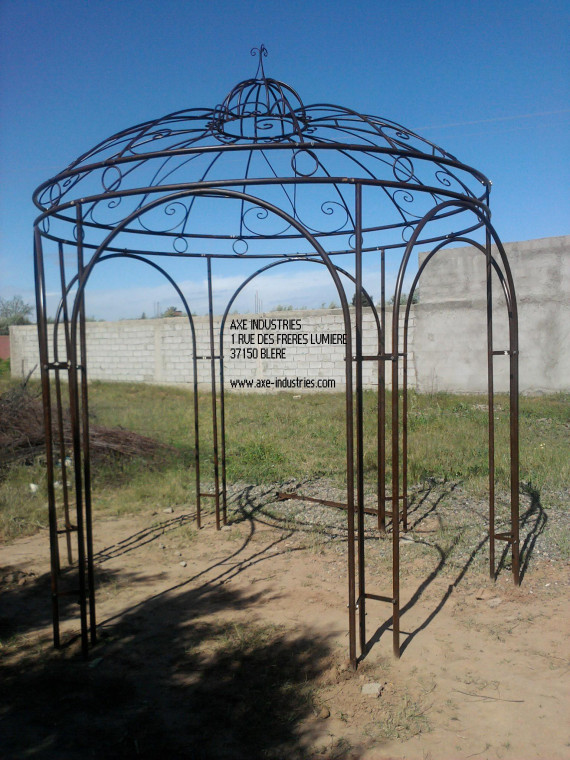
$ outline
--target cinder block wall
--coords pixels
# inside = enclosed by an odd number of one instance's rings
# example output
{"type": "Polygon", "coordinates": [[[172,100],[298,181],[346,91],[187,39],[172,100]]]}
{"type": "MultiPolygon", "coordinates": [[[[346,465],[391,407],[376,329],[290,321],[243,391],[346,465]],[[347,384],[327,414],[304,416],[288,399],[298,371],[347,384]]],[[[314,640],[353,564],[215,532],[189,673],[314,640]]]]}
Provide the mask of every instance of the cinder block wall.
{"type": "MultiPolygon", "coordinates": [[[[485,256],[472,248],[456,248],[439,252],[426,266],[420,284],[420,303],[416,309],[415,342],[417,388],[421,391],[439,390],[481,392],[486,391],[487,348],[485,256]]],[[[505,247],[514,282],[517,299],[519,322],[519,359],[520,391],[527,393],[570,391],[570,236],[509,243],[505,247]]],[[[508,322],[505,301],[499,281],[495,275],[493,285],[493,346],[495,350],[508,349],[508,322]]],[[[509,357],[494,358],[496,390],[508,391],[509,375],[509,357]]],[[[498,258],[498,251],[493,247],[493,255],[498,258]]],[[[420,254],[421,263],[427,254],[420,254]]]]}
{"type": "MultiPolygon", "coordinates": [[[[440,251],[427,266],[420,282],[420,302],[412,307],[409,334],[409,386],[420,391],[486,392],[487,382],[485,257],[473,248],[457,248],[440,251]]],[[[345,374],[344,344],[320,344],[316,335],[344,333],[341,310],[316,310],[234,316],[246,321],[246,329],[231,329],[231,315],[226,325],[224,349],[225,388],[244,391],[257,386],[259,390],[343,390],[345,374]],[[251,330],[251,319],[299,319],[300,330],[251,330]],[[279,332],[306,334],[308,344],[263,343],[262,333],[275,335],[279,332]],[[231,359],[230,348],[258,348],[257,354],[231,359]],[[261,348],[285,347],[285,357],[263,357],[261,348]],[[239,343],[238,333],[252,333],[252,343],[239,343]]],[[[519,312],[520,390],[527,393],[570,391],[570,236],[511,243],[505,246],[515,283],[519,312]]],[[[185,318],[87,323],[88,371],[90,379],[189,385],[192,381],[192,355],[189,324],[185,318]]],[[[23,377],[38,365],[37,336],[36,327],[11,327],[12,374],[23,377]]],[[[494,350],[508,348],[507,313],[499,281],[494,279],[494,350]]],[[[363,328],[363,351],[366,356],[377,352],[377,333],[372,315],[366,311],[363,328]]],[[[197,355],[207,357],[210,353],[207,317],[196,317],[197,355]]],[[[495,362],[495,390],[508,391],[509,370],[507,357],[497,356],[495,362]]],[[[363,371],[365,388],[377,387],[377,363],[365,361],[363,371]]],[[[198,378],[201,389],[210,386],[210,365],[206,359],[198,360],[198,378]]],[[[391,313],[388,309],[386,351],[390,351],[391,313]]],[[[391,364],[387,364],[387,385],[391,379],[391,364]]],[[[400,335],[404,313],[400,309],[400,335]]],[[[217,334],[220,318],[214,319],[217,334]]],[[[60,357],[65,356],[61,342],[60,357]]]]}
{"type": "MultiPolygon", "coordinates": [[[[229,390],[244,391],[255,389],[264,391],[295,390],[302,392],[318,390],[338,391],[345,388],[345,363],[344,326],[341,309],[322,310],[283,311],[263,314],[241,314],[227,317],[224,338],[224,371],[225,387],[229,390]],[[278,319],[293,322],[296,329],[279,328],[278,319]],[[232,318],[242,322],[238,329],[232,329],[232,318]],[[252,320],[264,322],[263,326],[252,325],[252,320]],[[278,323],[272,330],[271,319],[278,323]]],[[[163,319],[134,320],[115,322],[88,322],[86,328],[89,379],[94,380],[189,385],[193,380],[191,328],[186,317],[163,319]]],[[[12,373],[16,376],[25,376],[33,370],[33,376],[39,376],[39,365],[36,326],[12,328],[12,373]]],[[[201,389],[210,388],[210,339],[208,317],[194,317],[198,362],[198,382],[201,389]]],[[[363,316],[363,354],[376,354],[378,350],[378,335],[375,321],[369,309],[363,316]]],[[[364,387],[375,388],[377,384],[376,362],[364,362],[364,387]]],[[[411,386],[415,387],[415,369],[411,353],[408,374],[411,386]]],[[[219,356],[219,316],[214,321],[216,339],[215,356],[219,356]]],[[[50,325],[49,341],[50,359],[54,360],[53,329],[50,325]]],[[[60,359],[65,357],[61,328],[58,343],[60,359]]],[[[387,313],[386,332],[391,334],[391,313],[387,313]]],[[[410,319],[409,333],[413,342],[414,320],[413,314],[410,319]]],[[[391,382],[391,366],[387,363],[387,385],[391,382]]],[[[403,309],[400,318],[403,327],[403,309]]]]}

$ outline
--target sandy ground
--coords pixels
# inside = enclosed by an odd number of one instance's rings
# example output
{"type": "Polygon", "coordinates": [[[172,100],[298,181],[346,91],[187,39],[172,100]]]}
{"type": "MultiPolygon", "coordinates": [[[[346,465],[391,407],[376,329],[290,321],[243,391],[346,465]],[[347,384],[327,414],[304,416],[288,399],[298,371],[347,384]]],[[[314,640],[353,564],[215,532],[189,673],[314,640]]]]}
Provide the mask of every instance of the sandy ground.
{"type": "MultiPolygon", "coordinates": [[[[198,533],[190,512],[148,512],[134,517],[95,520],[98,641],[87,663],[81,659],[76,638],[78,608],[71,594],[65,607],[61,631],[68,645],[57,652],[51,647],[47,531],[1,546],[2,610],[0,756],[4,758],[155,757],[206,758],[357,758],[361,760],[475,758],[554,759],[570,757],[568,722],[568,565],[546,559],[532,562],[519,589],[514,587],[508,570],[493,584],[478,566],[442,572],[429,556],[408,563],[402,575],[402,658],[393,659],[387,604],[369,602],[366,633],[374,643],[355,674],[347,668],[346,541],[325,541],[290,524],[248,518],[217,532],[210,514],[198,533]]],[[[389,594],[389,565],[371,563],[367,591],[389,594]]],[[[76,581],[70,571],[61,582],[71,588],[76,581]]]]}

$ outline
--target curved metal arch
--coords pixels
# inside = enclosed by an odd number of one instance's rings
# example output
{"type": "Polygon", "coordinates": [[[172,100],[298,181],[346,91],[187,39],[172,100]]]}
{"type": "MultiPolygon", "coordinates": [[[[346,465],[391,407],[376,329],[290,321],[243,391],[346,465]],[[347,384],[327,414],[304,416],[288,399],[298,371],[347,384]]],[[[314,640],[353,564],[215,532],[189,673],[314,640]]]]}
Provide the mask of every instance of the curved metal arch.
{"type": "MultiPolygon", "coordinates": [[[[311,233],[305,230],[300,223],[285,212],[264,200],[233,190],[191,188],[168,197],[156,199],[143,208],[135,211],[113,230],[98,247],[91,259],[79,276],[78,287],[71,315],[71,338],[72,358],[76,359],[74,347],[77,339],[77,324],[86,285],[94,267],[110,243],[134,217],[173,199],[194,194],[226,198],[244,199],[260,206],[282,218],[298,230],[313,247],[329,271],[335,285],[341,304],[347,341],[345,353],[346,421],[347,485],[349,566],[354,567],[354,479],[352,474],[354,465],[352,397],[352,378],[351,363],[352,331],[348,304],[344,290],[338,274],[327,253],[311,233]]],[[[356,663],[355,635],[356,623],[356,604],[354,584],[349,580],[349,614],[350,656],[351,662],[356,663]]],[[[77,216],[78,242],[82,239],[80,204],[76,204],[77,216]]]]}
{"type": "MultiPolygon", "coordinates": [[[[422,274],[433,257],[452,243],[462,242],[479,250],[483,255],[487,256],[487,252],[484,246],[478,242],[461,236],[454,236],[447,240],[443,241],[428,254],[420,266],[410,287],[405,312],[403,330],[403,344],[402,409],[402,492],[403,496],[402,513],[402,520],[404,532],[408,529],[408,397],[408,348],[409,318],[414,295],[422,274]]],[[[497,275],[502,286],[507,308],[510,309],[510,294],[507,282],[495,258],[491,256],[491,263],[497,275]]]]}
{"type": "MultiPolygon", "coordinates": [[[[79,205],[89,202],[90,206],[103,200],[112,200],[141,195],[145,197],[160,193],[171,193],[160,197],[165,200],[191,189],[231,190],[235,187],[253,187],[299,185],[332,185],[337,188],[347,184],[367,185],[411,193],[427,194],[433,197],[445,196],[449,200],[458,201],[454,204],[442,203],[436,206],[441,212],[436,218],[441,219],[461,213],[470,203],[479,207],[483,214],[488,208],[483,199],[486,193],[479,198],[466,199],[463,194],[449,189],[430,185],[413,184],[408,181],[366,179],[330,175],[325,177],[306,176],[227,179],[197,181],[190,183],[176,183],[154,187],[150,186],[119,190],[109,190],[51,207],[37,217],[36,225],[53,218],[68,224],[73,220],[63,213],[75,208],[79,205]],[[444,212],[445,207],[451,209],[444,212]]],[[[133,212],[116,224],[105,224],[83,219],[83,227],[113,231],[119,224],[123,231],[139,235],[157,235],[163,237],[179,237],[179,232],[128,228],[125,222],[135,220],[138,215],[133,212]]],[[[364,228],[363,232],[378,232],[389,229],[399,229],[416,228],[421,220],[413,219],[390,224],[364,228]]],[[[314,238],[333,238],[350,234],[350,228],[330,232],[322,231],[312,232],[314,238]]],[[[210,235],[194,233],[194,239],[233,240],[234,234],[210,235]]],[[[301,234],[279,234],[274,237],[280,240],[299,239],[305,237],[301,234]]],[[[481,227],[481,222],[474,227],[461,230],[455,234],[466,234],[481,227]]],[[[382,246],[385,248],[400,248],[404,246],[406,242],[382,246]]],[[[442,239],[440,234],[435,238],[420,241],[425,244],[442,239]]],[[[215,257],[232,257],[236,254],[205,254],[215,257]]],[[[245,239],[261,239],[264,235],[246,235],[245,239]]],[[[347,146],[329,145],[321,146],[337,150],[347,146]]],[[[350,248],[333,252],[334,254],[351,253],[350,248]]],[[[364,247],[363,251],[378,250],[378,246],[364,247]]],[[[257,255],[249,257],[266,258],[272,254],[257,255]]],[[[147,206],[140,206],[136,209],[143,211],[147,206]]],[[[93,243],[85,246],[94,249],[93,243]]],[[[305,148],[314,150],[314,145],[305,148]]],[[[73,244],[73,240],[62,241],[73,244]]],[[[58,242],[60,237],[52,236],[58,242]]],[[[192,254],[199,257],[204,254],[192,254]]]]}
{"type": "MultiPolygon", "coordinates": [[[[489,497],[490,576],[495,578],[494,557],[494,539],[507,541],[512,546],[512,571],[515,585],[520,585],[519,530],[519,457],[518,398],[518,314],[512,274],[504,248],[487,214],[483,214],[471,203],[462,200],[460,204],[472,210],[481,220],[485,227],[487,235],[485,251],[487,259],[487,299],[489,430],[489,497]],[[494,455],[493,366],[491,292],[490,277],[492,264],[491,239],[495,242],[504,269],[505,283],[501,280],[506,297],[508,313],[509,339],[510,378],[510,450],[511,530],[507,533],[496,534],[494,524],[495,511],[494,502],[494,455]]],[[[396,282],[392,330],[392,350],[394,359],[392,369],[392,490],[393,523],[395,531],[399,531],[398,495],[400,486],[399,471],[399,442],[398,393],[394,391],[398,386],[399,331],[398,312],[405,273],[414,247],[423,228],[436,217],[440,206],[455,205],[458,201],[446,201],[427,213],[412,235],[401,262],[396,282]]]]}
{"type": "MultiPolygon", "coordinates": [[[[163,256],[175,256],[179,258],[204,258],[213,254],[203,251],[188,253],[176,251],[164,252],[149,249],[135,248],[130,245],[129,250],[142,255],[163,256]]],[[[382,245],[371,245],[362,247],[362,252],[377,252],[381,250],[396,250],[406,247],[407,243],[404,239],[402,242],[383,243],[382,245]]],[[[406,228],[402,223],[367,228],[365,232],[374,232],[413,228],[417,224],[417,220],[413,220],[408,223],[406,228]]],[[[247,253],[247,259],[288,258],[295,258],[298,254],[279,253],[275,254],[253,254],[247,253]]],[[[69,245],[77,245],[77,240],[56,236],[42,229],[41,234],[43,238],[69,245]]],[[[134,230],[137,235],[151,235],[176,239],[179,235],[175,233],[153,232],[142,230],[134,230]]],[[[213,240],[217,239],[234,240],[235,236],[219,236],[202,234],[193,236],[196,239],[213,240]]],[[[341,256],[354,253],[353,249],[349,247],[328,251],[329,256],[341,256]]],[[[433,237],[418,240],[417,244],[427,245],[438,242],[442,238],[439,234],[433,237]]],[[[316,238],[327,236],[331,238],[346,236],[346,231],[314,234],[316,238]]],[[[216,254],[215,258],[226,259],[243,258],[243,256],[234,252],[228,253],[216,254]]],[[[476,231],[482,227],[482,222],[478,223],[462,230],[458,234],[466,235],[476,231]]],[[[83,249],[97,250],[98,245],[84,240],[83,249]]],[[[112,230],[113,226],[96,225],[88,221],[84,226],[112,230]]],[[[108,246],[106,250],[120,253],[124,251],[124,247],[118,247],[108,246]]],[[[51,215],[47,212],[37,218],[39,222],[48,221],[51,215]]],[[[70,224],[70,219],[63,216],[54,215],[53,217],[70,224]]],[[[283,234],[277,239],[298,239],[298,237],[283,234]]],[[[244,239],[261,239],[262,236],[244,236],[244,239]]],[[[443,214],[437,218],[441,219],[458,212],[451,212],[447,214],[443,214]]],[[[76,206],[76,202],[70,202],[66,208],[72,208],[76,206]]],[[[235,185],[243,185],[243,182],[236,182],[235,185]]],[[[218,187],[224,183],[218,183],[218,187]]]]}
{"type": "MultiPolygon", "coordinates": [[[[289,142],[265,143],[248,142],[241,144],[233,143],[229,144],[197,145],[174,148],[166,148],[146,153],[116,156],[84,165],[73,165],[38,186],[34,193],[34,202],[39,210],[47,210],[41,201],[42,193],[54,185],[81,178],[97,170],[156,159],[213,152],[274,151],[306,150],[315,149],[329,151],[334,151],[340,148],[359,154],[363,152],[389,156],[394,159],[406,158],[426,161],[430,163],[453,168],[465,172],[483,184],[486,189],[480,199],[484,196],[491,183],[482,172],[444,152],[436,157],[431,153],[426,153],[419,150],[401,147],[387,147],[371,144],[354,143],[339,141],[330,143],[316,139],[293,143],[289,142]]],[[[412,133],[405,130],[410,136],[419,137],[412,133]]],[[[386,180],[376,178],[380,184],[386,180]]],[[[395,128],[390,124],[386,124],[391,128],[395,128]]]]}
{"type": "MultiPolygon", "coordinates": [[[[518,412],[518,364],[517,306],[508,261],[489,219],[489,181],[482,173],[398,123],[327,103],[306,107],[296,92],[286,84],[266,77],[261,56],[268,53],[263,46],[259,48],[260,62],[255,77],[239,83],[215,109],[185,109],[125,130],[100,143],[34,192],[34,203],[42,211],[35,224],[36,291],[45,421],[50,426],[49,369],[54,369],[59,384],[59,361],[48,366],[45,290],[41,236],[57,242],[61,257],[63,243],[77,248],[77,286],[66,343],[71,361],[70,382],[75,447],[79,447],[81,430],[88,446],[85,312],[84,297],[94,266],[110,258],[130,258],[144,261],[165,273],[149,260],[154,256],[205,257],[208,269],[214,441],[217,435],[211,265],[214,258],[239,258],[241,251],[222,253],[221,241],[279,240],[283,246],[272,253],[252,245],[247,258],[275,259],[271,266],[295,260],[313,261],[327,267],[340,298],[347,339],[346,376],[347,493],[349,504],[349,628],[351,661],[355,665],[355,609],[359,609],[362,653],[365,645],[364,609],[367,597],[393,603],[394,652],[399,650],[399,549],[398,370],[399,308],[403,279],[412,250],[419,244],[442,247],[483,227],[486,232],[488,343],[492,347],[492,305],[490,284],[493,267],[501,280],[508,308],[511,372],[511,506],[518,500],[518,428],[513,427],[513,414],[518,412]],[[378,359],[383,405],[385,361],[392,360],[392,447],[395,475],[393,492],[393,598],[364,594],[363,359],[378,359]],[[362,356],[362,252],[382,250],[382,325],[373,306],[380,341],[378,356],[362,356]],[[198,197],[241,200],[241,213],[227,216],[240,235],[191,233],[193,206],[198,197]],[[392,356],[384,352],[384,251],[404,248],[394,299],[392,356]],[[316,223],[316,228],[305,223],[313,213],[299,201],[305,187],[332,186],[339,198],[321,204],[321,212],[340,206],[347,218],[339,224],[316,223]],[[282,231],[265,234],[250,224],[245,202],[288,223],[282,231]],[[389,206],[386,220],[381,213],[362,224],[362,187],[376,187],[382,206],[389,206]],[[191,198],[163,229],[153,229],[153,217],[144,218],[148,210],[191,198]],[[429,222],[454,217],[452,226],[466,228],[420,240],[429,222]],[[353,332],[341,272],[352,278],[357,288],[355,327],[353,332]],[[248,159],[245,173],[218,170],[217,160],[239,155],[248,159]],[[354,561],[355,489],[358,508],[358,599],[355,604],[354,561]],[[332,263],[333,255],[355,255],[355,278],[332,263]],[[317,162],[315,170],[303,175],[293,158],[304,150],[317,162]],[[490,252],[491,239],[496,239],[505,275],[490,252]],[[119,232],[132,239],[127,251],[116,246],[119,232]],[[114,209],[124,200],[119,212],[101,213],[104,200],[114,209]],[[392,241],[377,246],[380,232],[389,232],[392,241]],[[252,194],[276,198],[275,185],[284,192],[275,203],[252,194]],[[77,396],[79,378],[84,401],[81,411],[77,396]],[[94,254],[86,267],[83,262],[84,249],[94,254]],[[286,240],[303,240],[296,252],[286,240]],[[194,181],[174,182],[196,171],[194,181]],[[354,366],[356,402],[352,400],[354,366]],[[345,189],[353,184],[355,198],[345,189]],[[164,251],[168,240],[174,250],[164,251]],[[212,248],[218,239],[220,252],[212,248]],[[353,469],[356,460],[356,490],[353,469]],[[356,356],[352,356],[353,334],[356,356]]],[[[87,456],[85,505],[88,546],[91,539],[87,456]]],[[[220,369],[223,407],[223,333],[228,307],[220,331],[220,369]]],[[[404,384],[407,370],[408,305],[404,328],[404,384]]],[[[216,520],[219,527],[217,451],[215,442],[216,520]]],[[[518,537],[512,534],[514,568],[515,545],[518,559],[518,537]]],[[[492,389],[492,356],[489,352],[489,385],[492,389]]],[[[63,309],[67,309],[66,287],[63,283],[63,309]]],[[[57,326],[53,330],[57,356],[57,326]]],[[[407,505],[404,499],[404,529],[407,505]]]]}
{"type": "MultiPolygon", "coordinates": [[[[290,257],[273,262],[257,270],[252,275],[248,276],[236,290],[229,301],[223,316],[221,324],[221,332],[223,333],[224,326],[230,309],[240,292],[255,278],[269,269],[283,264],[299,262],[303,261],[311,263],[324,264],[322,260],[306,256],[298,256],[294,258],[290,257]]],[[[363,287],[362,292],[368,299],[374,315],[378,331],[380,332],[380,322],[376,308],[369,293],[363,287]]],[[[333,265],[337,272],[344,275],[354,282],[356,278],[347,271],[335,264],[333,265]]]]}
{"type": "MultiPolygon", "coordinates": [[[[227,305],[221,320],[219,341],[220,347],[220,376],[221,410],[222,467],[222,488],[224,519],[226,514],[227,504],[226,459],[226,432],[224,399],[225,393],[224,387],[223,344],[225,324],[231,308],[237,297],[248,284],[258,276],[270,269],[283,264],[289,264],[302,261],[324,265],[323,261],[316,258],[300,256],[294,259],[290,258],[275,261],[261,268],[246,278],[234,292],[227,305]]],[[[363,294],[367,297],[375,320],[378,336],[378,351],[380,351],[381,339],[381,325],[377,310],[369,293],[362,287],[363,294]]],[[[351,274],[337,265],[333,265],[338,272],[349,278],[355,284],[357,279],[351,274]]]]}
{"type": "MultiPolygon", "coordinates": [[[[97,263],[115,259],[129,259],[137,261],[152,267],[169,282],[182,302],[187,317],[191,332],[193,380],[194,456],[196,475],[196,494],[197,528],[201,527],[200,471],[199,447],[199,422],[197,354],[195,325],[187,299],[176,282],[165,269],[154,262],[139,255],[128,252],[107,254],[100,257],[97,263]]],[[[76,274],[67,285],[65,294],[60,301],[55,314],[53,333],[54,359],[58,363],[58,333],[63,312],[64,318],[67,350],[69,355],[69,344],[70,338],[68,333],[67,312],[67,296],[80,277],[76,274]]],[[[56,390],[59,394],[59,373],[56,382],[56,390]]],[[[58,397],[58,414],[61,403],[58,397]]],[[[65,472],[61,472],[64,482],[65,480],[65,472]]]]}

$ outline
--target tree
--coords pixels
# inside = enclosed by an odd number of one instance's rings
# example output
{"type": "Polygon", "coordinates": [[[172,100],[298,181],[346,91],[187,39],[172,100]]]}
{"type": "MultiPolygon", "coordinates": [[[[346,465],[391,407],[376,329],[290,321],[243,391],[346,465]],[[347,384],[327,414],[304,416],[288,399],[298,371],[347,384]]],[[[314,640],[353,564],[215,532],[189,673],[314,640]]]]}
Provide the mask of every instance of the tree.
{"type": "MultiPolygon", "coordinates": [[[[400,299],[400,305],[405,305],[408,303],[409,297],[408,293],[402,293],[400,299]]],[[[420,291],[416,290],[412,298],[412,304],[415,304],[419,302],[419,292],[420,291]]],[[[394,297],[393,295],[389,301],[389,305],[394,303],[394,297]]]]}
{"type": "MultiPolygon", "coordinates": [[[[372,302],[368,296],[363,292],[362,293],[362,305],[363,307],[372,306],[372,302]]],[[[351,303],[352,306],[356,306],[356,292],[353,296],[351,303]]]]}
{"type": "Polygon", "coordinates": [[[174,306],[170,306],[161,314],[161,318],[169,318],[174,317],[183,316],[182,312],[174,306]]]}
{"type": "Polygon", "coordinates": [[[0,298],[0,334],[5,335],[9,333],[9,326],[14,325],[23,325],[32,324],[29,318],[33,311],[32,305],[25,303],[23,299],[19,295],[8,299],[0,298]]]}

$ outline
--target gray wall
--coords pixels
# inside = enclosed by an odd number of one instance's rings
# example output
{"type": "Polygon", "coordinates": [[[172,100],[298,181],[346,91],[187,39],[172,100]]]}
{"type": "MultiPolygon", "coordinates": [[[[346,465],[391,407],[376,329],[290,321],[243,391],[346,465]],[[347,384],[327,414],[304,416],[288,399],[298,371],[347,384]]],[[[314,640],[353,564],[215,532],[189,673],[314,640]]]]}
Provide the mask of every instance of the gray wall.
{"type": "MultiPolygon", "coordinates": [[[[330,344],[320,342],[323,335],[344,335],[342,310],[318,310],[286,311],[263,314],[239,314],[235,318],[247,321],[247,330],[231,330],[231,315],[227,320],[224,343],[226,388],[239,381],[256,383],[262,380],[272,381],[269,391],[294,389],[299,391],[318,390],[318,384],[326,384],[325,390],[342,390],[345,384],[345,347],[342,343],[330,344]],[[296,320],[300,330],[259,330],[251,328],[251,319],[277,319],[296,320]],[[239,335],[252,336],[253,343],[245,347],[257,349],[257,357],[230,359],[230,348],[241,348],[239,335]],[[283,358],[262,358],[262,348],[283,348],[283,358]],[[282,336],[295,336],[304,335],[307,343],[285,344],[282,336]],[[283,388],[276,387],[275,380],[296,383],[283,388]],[[273,344],[261,343],[272,338],[273,344]]],[[[144,382],[162,384],[185,384],[193,382],[191,334],[187,318],[178,318],[87,323],[88,376],[92,380],[144,382]]],[[[34,369],[34,376],[39,376],[36,326],[11,328],[12,359],[11,366],[13,376],[23,376],[34,369]]],[[[369,310],[363,319],[363,353],[370,355],[378,352],[378,337],[374,319],[369,310]]],[[[194,317],[198,357],[208,357],[210,353],[208,317],[194,317]]],[[[198,362],[199,388],[210,388],[210,362],[201,358],[198,362]]],[[[363,371],[365,385],[372,388],[377,384],[374,362],[366,362],[363,371]]],[[[415,368],[410,354],[410,383],[415,385],[415,368]]],[[[60,329],[59,342],[59,357],[65,356],[62,333],[60,329]]],[[[53,356],[52,327],[49,337],[51,360],[53,356]]],[[[215,317],[216,336],[221,317],[215,317]]],[[[413,336],[414,318],[410,322],[410,335],[413,336]]],[[[387,330],[391,331],[391,315],[387,320],[387,330]]],[[[248,390],[243,385],[235,390],[248,390]]]]}
{"type": "MultiPolygon", "coordinates": [[[[409,342],[409,385],[423,391],[485,392],[487,379],[485,258],[472,248],[457,248],[439,252],[426,267],[420,282],[420,303],[412,307],[409,342]]],[[[505,248],[513,274],[519,308],[520,390],[527,393],[570,391],[569,326],[570,236],[507,244],[505,248]]],[[[230,317],[226,328],[225,361],[226,387],[231,388],[232,381],[272,380],[269,391],[276,391],[275,380],[294,382],[296,392],[317,389],[306,387],[305,380],[331,381],[329,390],[344,389],[344,346],[317,343],[321,334],[343,333],[341,310],[316,310],[255,315],[235,315],[246,320],[259,355],[256,359],[229,359],[229,349],[237,344],[239,330],[230,330],[230,317]],[[276,336],[278,331],[250,330],[251,318],[299,319],[301,329],[280,331],[291,334],[303,332],[313,344],[286,345],[285,358],[261,358],[262,332],[276,336]]],[[[90,379],[160,383],[184,384],[192,382],[190,331],[184,318],[87,323],[88,369],[90,379]]],[[[11,327],[12,374],[24,376],[38,364],[36,327],[11,327]]],[[[508,348],[506,307],[499,283],[494,279],[494,349],[499,350],[508,348]]],[[[374,322],[370,314],[365,314],[363,336],[364,354],[373,354],[378,349],[374,322]]],[[[209,356],[208,324],[206,317],[195,317],[199,356],[209,356]]],[[[508,357],[495,357],[495,383],[497,391],[508,391],[508,357]]],[[[365,387],[376,387],[375,362],[364,362],[365,387]]],[[[199,386],[209,386],[209,362],[199,360],[199,386]]],[[[392,323],[389,317],[386,331],[389,337],[392,323]]]]}
{"type": "MultiPolygon", "coordinates": [[[[416,311],[416,326],[414,348],[416,359],[417,387],[420,391],[439,390],[483,392],[486,388],[486,306],[485,261],[483,254],[471,248],[456,248],[439,252],[425,268],[420,284],[420,303],[416,311]]],[[[505,246],[514,281],[519,313],[520,390],[527,393],[570,391],[570,358],[569,354],[570,322],[569,304],[570,280],[570,236],[511,243],[505,246]]],[[[493,285],[494,319],[494,350],[508,349],[507,313],[500,283],[495,276],[493,285]]],[[[495,381],[498,390],[508,390],[508,357],[495,357],[495,381]]],[[[426,255],[420,254],[420,263],[426,255]]]]}

